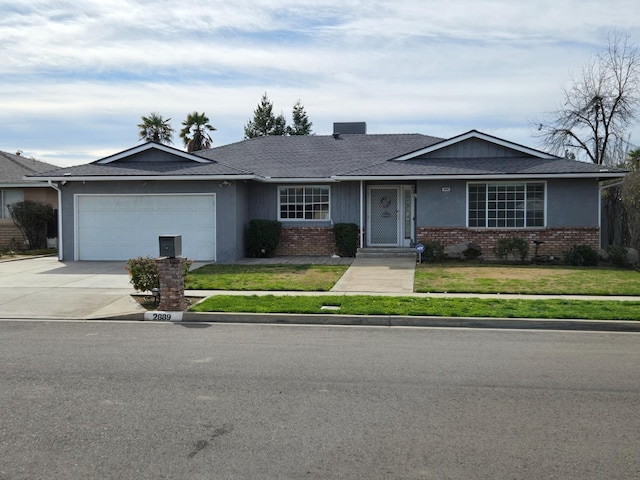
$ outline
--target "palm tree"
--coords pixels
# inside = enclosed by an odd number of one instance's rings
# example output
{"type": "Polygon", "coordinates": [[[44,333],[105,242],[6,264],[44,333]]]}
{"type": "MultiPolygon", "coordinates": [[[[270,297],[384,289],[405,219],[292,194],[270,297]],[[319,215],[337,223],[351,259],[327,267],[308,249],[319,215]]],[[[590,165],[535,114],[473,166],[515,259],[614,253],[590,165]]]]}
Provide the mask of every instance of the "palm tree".
{"type": "Polygon", "coordinates": [[[148,117],[144,116],[141,117],[142,123],[138,124],[140,140],[151,141],[158,143],[167,144],[173,143],[171,138],[174,132],[173,128],[169,125],[170,118],[165,119],[159,114],[153,111],[148,117]]]}
{"type": "Polygon", "coordinates": [[[208,132],[217,130],[209,123],[209,119],[204,112],[201,114],[195,112],[188,114],[187,119],[181,124],[185,127],[180,131],[180,136],[183,140],[188,152],[191,152],[210,148],[212,140],[208,132]]]}

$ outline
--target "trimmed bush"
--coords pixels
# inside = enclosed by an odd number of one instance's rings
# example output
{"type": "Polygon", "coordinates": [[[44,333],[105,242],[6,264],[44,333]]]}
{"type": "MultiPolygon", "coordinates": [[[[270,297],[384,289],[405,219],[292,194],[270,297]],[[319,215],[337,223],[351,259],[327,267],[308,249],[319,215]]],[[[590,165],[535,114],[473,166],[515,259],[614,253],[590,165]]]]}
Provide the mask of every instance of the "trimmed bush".
{"type": "Polygon", "coordinates": [[[344,257],[355,257],[357,251],[359,230],[358,225],[353,223],[336,223],[333,228],[334,237],[336,245],[337,254],[344,257]]]}
{"type": "Polygon", "coordinates": [[[612,264],[616,266],[623,267],[627,265],[628,261],[628,249],[625,247],[617,245],[608,245],[606,248],[608,259],[612,264]]]}
{"type": "Polygon", "coordinates": [[[268,257],[272,257],[280,241],[282,227],[280,222],[274,220],[253,219],[249,223],[247,243],[248,241],[248,252],[249,256],[261,258],[268,257]]]}
{"type": "MultiPolygon", "coordinates": [[[[130,276],[130,282],[136,291],[151,291],[155,288],[160,288],[158,267],[154,258],[148,257],[139,257],[128,260],[126,268],[130,276]]],[[[187,281],[187,274],[193,262],[187,259],[185,263],[184,280],[187,281]]]]}
{"type": "Polygon", "coordinates": [[[565,254],[564,259],[565,263],[576,266],[597,266],[598,262],[598,254],[591,246],[584,244],[573,246],[570,251],[565,254]]]}
{"type": "Polygon", "coordinates": [[[424,247],[424,251],[422,254],[422,263],[434,263],[442,261],[444,258],[444,246],[441,242],[437,241],[425,241],[419,243],[422,243],[424,247]]]}
{"type": "Polygon", "coordinates": [[[529,251],[529,245],[527,241],[518,237],[510,237],[508,238],[502,238],[497,241],[493,249],[495,255],[501,260],[506,261],[511,257],[515,260],[519,260],[523,263],[529,251]]]}

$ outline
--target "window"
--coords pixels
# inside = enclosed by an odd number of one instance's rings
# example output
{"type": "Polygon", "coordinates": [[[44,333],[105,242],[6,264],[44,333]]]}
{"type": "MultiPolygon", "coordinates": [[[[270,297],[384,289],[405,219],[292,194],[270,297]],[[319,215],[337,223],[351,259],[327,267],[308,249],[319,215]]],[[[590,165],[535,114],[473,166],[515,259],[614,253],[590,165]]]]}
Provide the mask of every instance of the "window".
{"type": "Polygon", "coordinates": [[[8,205],[18,202],[23,201],[23,193],[22,189],[7,189],[5,190],[0,190],[0,218],[11,218],[10,213],[9,215],[8,205]]]}
{"type": "Polygon", "coordinates": [[[330,220],[329,186],[296,186],[294,187],[279,187],[279,220],[330,220]]]}
{"type": "Polygon", "coordinates": [[[468,227],[507,228],[541,227],[545,226],[545,183],[470,183],[468,187],[468,227]]]}

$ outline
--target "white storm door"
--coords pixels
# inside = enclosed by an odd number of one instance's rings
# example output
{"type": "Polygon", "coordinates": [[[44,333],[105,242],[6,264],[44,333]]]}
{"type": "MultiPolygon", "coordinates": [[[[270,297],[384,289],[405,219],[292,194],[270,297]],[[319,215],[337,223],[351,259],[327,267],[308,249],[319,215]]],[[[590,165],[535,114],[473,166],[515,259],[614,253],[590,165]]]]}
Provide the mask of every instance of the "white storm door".
{"type": "Polygon", "coordinates": [[[400,241],[401,222],[400,211],[400,187],[376,186],[370,186],[368,193],[368,220],[367,224],[368,236],[368,245],[373,246],[400,246],[400,241]]]}

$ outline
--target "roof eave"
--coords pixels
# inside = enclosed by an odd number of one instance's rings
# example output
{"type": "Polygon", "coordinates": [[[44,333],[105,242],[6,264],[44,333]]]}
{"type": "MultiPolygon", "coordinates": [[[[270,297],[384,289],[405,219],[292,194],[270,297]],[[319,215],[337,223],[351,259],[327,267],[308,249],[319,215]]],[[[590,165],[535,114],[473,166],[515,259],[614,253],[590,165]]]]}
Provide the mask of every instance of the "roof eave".
{"type": "Polygon", "coordinates": [[[620,178],[626,175],[622,172],[616,173],[611,172],[607,173],[600,172],[598,173],[576,173],[554,174],[489,174],[467,175],[419,175],[409,176],[387,175],[339,176],[332,176],[337,181],[395,181],[424,180],[506,180],[515,179],[519,180],[526,179],[574,178],[594,178],[598,179],[611,178],[620,178]]]}
{"type": "Polygon", "coordinates": [[[0,188],[36,188],[46,186],[46,180],[35,180],[34,182],[30,183],[0,183],[0,188]]]}
{"type": "Polygon", "coordinates": [[[222,174],[218,175],[134,175],[112,176],[62,176],[40,177],[43,182],[48,181],[60,182],[65,181],[81,181],[85,182],[106,181],[158,181],[211,180],[251,180],[256,179],[256,175],[243,175],[222,174]]]}
{"type": "Polygon", "coordinates": [[[328,182],[333,183],[339,181],[334,178],[336,177],[256,177],[255,179],[263,183],[326,183],[328,182]]]}

